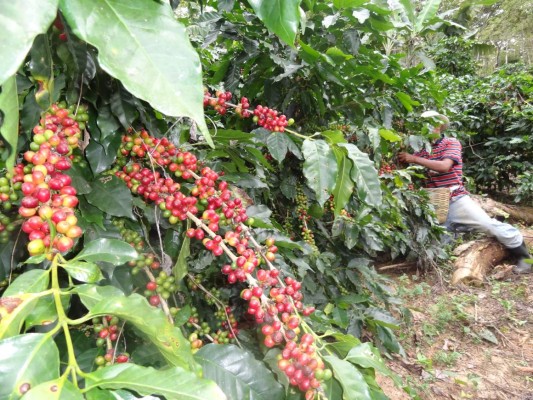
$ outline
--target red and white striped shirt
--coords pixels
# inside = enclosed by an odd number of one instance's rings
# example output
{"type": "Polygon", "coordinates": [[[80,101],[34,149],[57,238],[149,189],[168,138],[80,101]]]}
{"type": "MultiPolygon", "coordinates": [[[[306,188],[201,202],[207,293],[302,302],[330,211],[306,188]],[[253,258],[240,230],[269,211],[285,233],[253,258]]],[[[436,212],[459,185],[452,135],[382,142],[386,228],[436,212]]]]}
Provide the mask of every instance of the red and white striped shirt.
{"type": "Polygon", "coordinates": [[[425,182],[427,187],[432,188],[460,186],[452,192],[450,198],[469,193],[464,187],[462,179],[462,171],[463,167],[462,158],[462,144],[455,138],[442,137],[432,144],[432,149],[430,154],[425,149],[415,153],[415,155],[426,159],[438,161],[446,159],[451,159],[454,163],[450,170],[444,173],[437,173],[431,170],[425,182]]]}

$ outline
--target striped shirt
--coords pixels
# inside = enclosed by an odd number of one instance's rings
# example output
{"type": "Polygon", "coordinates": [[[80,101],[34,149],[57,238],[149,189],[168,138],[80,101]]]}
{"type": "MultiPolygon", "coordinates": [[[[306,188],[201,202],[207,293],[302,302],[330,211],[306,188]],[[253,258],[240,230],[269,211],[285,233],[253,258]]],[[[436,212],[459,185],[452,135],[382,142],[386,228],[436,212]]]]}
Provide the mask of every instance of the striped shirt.
{"type": "Polygon", "coordinates": [[[458,185],[459,187],[451,193],[451,198],[461,195],[468,194],[468,192],[464,187],[462,180],[462,171],[463,167],[462,156],[462,147],[460,142],[454,138],[442,137],[433,143],[431,153],[424,150],[418,151],[415,155],[426,159],[440,161],[438,160],[450,159],[454,162],[452,168],[447,172],[443,173],[439,173],[430,170],[429,174],[425,182],[426,186],[430,188],[449,187],[458,185]]]}

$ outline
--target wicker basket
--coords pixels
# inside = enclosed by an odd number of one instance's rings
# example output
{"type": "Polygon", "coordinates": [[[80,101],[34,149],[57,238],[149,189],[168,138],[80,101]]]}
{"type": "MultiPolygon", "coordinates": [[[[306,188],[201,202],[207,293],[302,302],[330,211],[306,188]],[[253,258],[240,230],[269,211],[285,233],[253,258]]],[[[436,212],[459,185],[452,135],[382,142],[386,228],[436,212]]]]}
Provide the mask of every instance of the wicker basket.
{"type": "Polygon", "coordinates": [[[448,215],[450,198],[450,188],[426,188],[429,194],[429,199],[430,203],[434,206],[438,222],[442,224],[446,221],[448,215]]]}

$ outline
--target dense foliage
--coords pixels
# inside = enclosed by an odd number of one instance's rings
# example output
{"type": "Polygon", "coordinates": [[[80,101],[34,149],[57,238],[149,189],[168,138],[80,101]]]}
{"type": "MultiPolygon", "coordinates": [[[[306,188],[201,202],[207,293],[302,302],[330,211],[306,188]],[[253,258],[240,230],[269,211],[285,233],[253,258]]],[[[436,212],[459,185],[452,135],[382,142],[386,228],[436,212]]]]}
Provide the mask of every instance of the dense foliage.
{"type": "Polygon", "coordinates": [[[418,150],[426,145],[430,126],[415,116],[422,110],[441,107],[445,96],[430,69],[434,66],[420,39],[451,23],[437,15],[439,1],[429,1],[419,10],[404,0],[390,8],[386,2],[266,0],[243,3],[231,1],[168,4],[143,0],[15,2],[0,11],[0,20],[10,20],[0,68],[1,151],[0,208],[0,398],[135,398],[151,394],[166,398],[341,399],[384,399],[375,379],[376,371],[402,384],[384,365],[379,352],[404,352],[393,333],[408,314],[372,265],[406,258],[427,267],[447,257],[439,241],[441,232],[424,192],[415,190],[422,175],[418,168],[401,169],[394,163],[395,152],[408,146],[418,150]]]}

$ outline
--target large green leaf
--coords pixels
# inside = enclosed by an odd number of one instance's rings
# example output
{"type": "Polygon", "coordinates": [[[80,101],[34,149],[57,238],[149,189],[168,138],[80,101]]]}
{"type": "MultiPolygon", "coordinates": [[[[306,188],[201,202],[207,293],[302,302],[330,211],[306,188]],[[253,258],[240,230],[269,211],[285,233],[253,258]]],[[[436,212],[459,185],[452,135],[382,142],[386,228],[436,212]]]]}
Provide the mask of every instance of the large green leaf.
{"type": "Polygon", "coordinates": [[[0,339],[18,335],[26,318],[33,310],[37,300],[44,295],[37,293],[27,293],[14,296],[4,297],[0,298],[0,339]]]}
{"type": "Polygon", "coordinates": [[[37,293],[43,291],[47,289],[49,284],[49,279],[50,273],[46,270],[35,269],[28,271],[17,277],[5,291],[2,297],[14,296],[25,293],[37,293]]]}
{"type": "Polygon", "coordinates": [[[113,216],[135,219],[135,216],[132,211],[133,203],[133,198],[131,193],[123,181],[114,176],[99,176],[92,184],[92,191],[85,195],[88,202],[101,210],[113,216]]]}
{"type": "Polygon", "coordinates": [[[345,206],[353,194],[354,184],[351,177],[352,162],[346,157],[343,151],[338,148],[333,148],[333,151],[336,157],[338,164],[338,175],[335,187],[333,191],[335,208],[335,214],[338,214],[345,206]]]}
{"type": "Polygon", "coordinates": [[[79,389],[72,383],[65,377],[42,383],[33,388],[22,397],[22,400],[44,400],[42,399],[51,400],[85,400],[79,389]]]}
{"type": "Polygon", "coordinates": [[[420,32],[424,29],[431,19],[435,17],[441,3],[441,0],[428,0],[419,14],[416,19],[415,30],[416,32],[420,32]]]}
{"type": "Polygon", "coordinates": [[[46,31],[56,17],[58,0],[17,0],[2,2],[0,9],[0,26],[2,26],[2,38],[0,41],[0,58],[2,61],[0,64],[0,86],[10,77],[14,75],[29,51],[36,36],[46,31]]]}
{"type": "Polygon", "coordinates": [[[85,376],[86,382],[86,391],[96,387],[108,389],[130,389],[142,395],[159,395],[168,400],[225,400],[226,396],[214,382],[200,378],[195,373],[190,372],[178,367],[174,367],[159,371],[150,367],[144,367],[128,363],[123,364],[116,364],[91,373],[85,376]]]}
{"type": "Polygon", "coordinates": [[[282,40],[294,48],[294,43],[300,19],[300,14],[299,7],[301,0],[249,0],[249,3],[255,11],[256,15],[260,18],[270,31],[277,35],[282,40]]]}
{"type": "Polygon", "coordinates": [[[51,335],[34,333],[20,335],[5,339],[0,341],[0,399],[10,400],[20,398],[27,388],[27,384],[33,387],[43,382],[54,379],[59,378],[59,352],[53,340],[51,335]],[[19,391],[22,387],[22,393],[19,391]]]}
{"type": "Polygon", "coordinates": [[[188,268],[187,259],[190,254],[190,239],[188,236],[184,235],[182,242],[181,248],[175,264],[173,270],[174,275],[177,282],[181,281],[188,273],[188,268]]]}
{"type": "Polygon", "coordinates": [[[353,365],[349,362],[338,358],[334,356],[325,356],[324,359],[329,365],[333,371],[334,376],[340,383],[343,389],[343,400],[351,400],[355,399],[360,400],[371,400],[371,397],[368,385],[365,380],[361,372],[353,365]]]}
{"type": "Polygon", "coordinates": [[[126,89],[136,96],[150,103],[154,108],[167,115],[176,117],[185,116],[192,118],[197,124],[208,142],[213,144],[204,119],[203,108],[203,89],[200,58],[190,43],[184,26],[176,19],[170,6],[165,2],[134,0],[129,1],[111,0],[60,0],[60,8],[75,34],[98,49],[98,59],[103,69],[114,77],[120,80],[126,89]]]}
{"type": "Polygon", "coordinates": [[[362,343],[351,349],[345,359],[353,364],[355,364],[363,368],[372,368],[374,369],[383,375],[391,377],[397,385],[401,385],[401,381],[390,369],[389,370],[380,356],[378,350],[369,343],[362,343]]]}
{"type": "Polygon", "coordinates": [[[345,144],[341,143],[337,145],[344,148],[348,151],[348,156],[353,162],[353,167],[351,172],[353,181],[355,182],[358,192],[360,198],[370,205],[379,206],[382,201],[382,195],[378,175],[373,163],[369,158],[368,154],[361,152],[354,144],[345,144]]]}
{"type": "MultiPolygon", "coordinates": [[[[72,260],[63,265],[64,268],[71,277],[81,282],[94,283],[99,281],[103,279],[103,275],[101,271],[97,265],[91,262],[79,261],[72,260]]],[[[105,238],[100,240],[106,240],[105,238]]],[[[121,264],[123,262],[118,262],[121,264]]]]}
{"type": "MultiPolygon", "coordinates": [[[[91,241],[84,246],[84,247],[73,260],[74,261],[84,260],[85,261],[96,262],[101,261],[110,263],[114,265],[119,265],[137,259],[138,254],[134,248],[128,243],[117,239],[102,238],[91,241]]],[[[68,262],[64,265],[67,270],[73,271],[81,266],[73,263],[72,268],[68,262]]],[[[85,265],[86,268],[90,268],[90,266],[85,265]]]]}
{"type": "Polygon", "coordinates": [[[159,350],[165,359],[173,365],[194,370],[197,366],[192,357],[189,343],[183,336],[180,329],[171,324],[161,309],[152,307],[144,297],[137,294],[133,294],[127,297],[123,295],[105,296],[106,292],[93,285],[83,285],[76,288],[83,303],[89,310],[92,315],[114,315],[132,324],[148,338],[159,350]]]}
{"type": "Polygon", "coordinates": [[[284,399],[284,391],[282,386],[277,382],[272,373],[264,364],[256,360],[252,354],[233,345],[222,345],[210,344],[203,347],[196,353],[195,358],[203,368],[204,376],[215,381],[224,392],[229,399],[268,400],[280,400],[284,399]]]}
{"type": "Polygon", "coordinates": [[[306,139],[303,144],[302,149],[305,159],[303,169],[304,176],[306,177],[309,187],[313,189],[316,195],[317,201],[321,207],[329,197],[336,184],[337,176],[337,161],[329,145],[324,140],[314,140],[306,139]]]}
{"type": "Polygon", "coordinates": [[[333,3],[335,7],[339,9],[348,8],[360,7],[362,5],[368,2],[370,0],[334,0],[333,3]]]}
{"type": "Polygon", "coordinates": [[[266,141],[268,149],[273,158],[277,160],[280,164],[284,160],[288,150],[288,144],[289,140],[286,134],[277,132],[272,132],[268,137],[266,141]]]}
{"type": "MultiPolygon", "coordinates": [[[[8,171],[11,171],[14,165],[17,152],[19,117],[19,110],[16,80],[14,75],[5,81],[0,89],[0,138],[5,144],[7,154],[3,155],[0,151],[0,157],[6,160],[6,167],[8,171]]],[[[0,50],[2,45],[0,41],[0,50]]]]}

